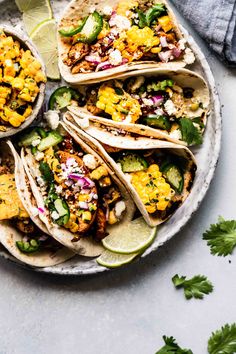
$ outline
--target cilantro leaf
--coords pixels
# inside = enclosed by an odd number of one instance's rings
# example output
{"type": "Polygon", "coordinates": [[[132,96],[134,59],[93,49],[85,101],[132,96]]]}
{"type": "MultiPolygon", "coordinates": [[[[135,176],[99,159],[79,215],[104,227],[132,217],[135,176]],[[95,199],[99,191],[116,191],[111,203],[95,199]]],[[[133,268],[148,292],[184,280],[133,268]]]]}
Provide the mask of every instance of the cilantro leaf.
{"type": "Polygon", "coordinates": [[[208,342],[208,350],[209,354],[232,354],[236,353],[236,322],[231,325],[227,324],[220,329],[215,332],[213,332],[208,342]]]}
{"type": "Polygon", "coordinates": [[[215,255],[222,256],[226,256],[232,253],[236,245],[236,220],[230,220],[226,221],[221,217],[220,216],[218,222],[219,223],[210,225],[210,229],[204,232],[203,235],[203,239],[208,241],[207,244],[210,248],[212,254],[215,255]]]}
{"type": "Polygon", "coordinates": [[[163,4],[156,4],[146,12],[146,23],[149,28],[154,19],[159,18],[159,17],[165,15],[167,11],[165,5],[163,4]]]}
{"type": "Polygon", "coordinates": [[[208,294],[213,291],[213,286],[211,282],[207,279],[207,277],[200,275],[195,276],[187,281],[185,276],[180,277],[177,273],[172,279],[173,285],[177,288],[184,288],[184,292],[186,299],[190,299],[193,297],[197,299],[203,299],[204,295],[204,294],[208,294]]]}
{"type": "Polygon", "coordinates": [[[191,120],[192,119],[185,118],[181,118],[179,122],[180,122],[180,128],[182,136],[182,140],[186,142],[187,142],[188,145],[194,145],[192,144],[198,145],[202,144],[203,140],[201,133],[198,129],[197,126],[196,128],[191,120]]]}
{"type": "Polygon", "coordinates": [[[193,352],[191,350],[185,349],[180,348],[176,341],[172,336],[170,337],[163,336],[163,341],[164,339],[165,344],[160,350],[155,353],[158,354],[193,354],[193,352]]]}

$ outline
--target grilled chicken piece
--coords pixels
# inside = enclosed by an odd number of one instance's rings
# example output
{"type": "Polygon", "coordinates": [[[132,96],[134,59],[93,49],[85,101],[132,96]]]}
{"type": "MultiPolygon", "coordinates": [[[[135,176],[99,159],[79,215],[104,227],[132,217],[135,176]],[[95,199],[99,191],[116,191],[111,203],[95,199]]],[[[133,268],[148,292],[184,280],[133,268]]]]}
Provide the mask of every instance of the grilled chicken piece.
{"type": "Polygon", "coordinates": [[[97,97],[98,90],[92,89],[88,91],[86,97],[87,104],[86,106],[88,111],[92,113],[92,114],[96,116],[97,115],[101,114],[103,112],[101,108],[96,107],[97,97]]]}
{"type": "Polygon", "coordinates": [[[25,234],[32,234],[35,230],[34,224],[32,223],[30,219],[25,219],[23,220],[19,220],[16,222],[16,226],[18,230],[25,234]]]}
{"type": "Polygon", "coordinates": [[[121,151],[121,149],[116,147],[113,147],[103,143],[101,143],[104,149],[109,153],[116,153],[120,151],[121,151]]]}
{"type": "Polygon", "coordinates": [[[85,60],[83,60],[73,66],[72,71],[71,69],[72,74],[83,73],[87,72],[91,72],[94,71],[96,65],[92,63],[85,60]]]}
{"type": "Polygon", "coordinates": [[[107,235],[106,232],[106,216],[103,210],[104,209],[98,208],[95,222],[96,224],[96,231],[95,236],[97,240],[101,240],[107,235]]]}
{"type": "Polygon", "coordinates": [[[87,55],[89,51],[89,44],[79,42],[73,45],[72,45],[68,53],[67,57],[64,62],[69,66],[71,66],[78,62],[79,61],[87,55]]]}

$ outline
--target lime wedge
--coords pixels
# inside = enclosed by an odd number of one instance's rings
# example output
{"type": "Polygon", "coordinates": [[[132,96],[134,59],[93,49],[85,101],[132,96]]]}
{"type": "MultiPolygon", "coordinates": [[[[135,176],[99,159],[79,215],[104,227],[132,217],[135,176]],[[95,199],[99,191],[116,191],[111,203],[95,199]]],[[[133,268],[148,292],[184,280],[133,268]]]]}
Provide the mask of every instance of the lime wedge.
{"type": "Polygon", "coordinates": [[[120,228],[114,228],[114,230],[111,229],[110,234],[102,240],[103,246],[109,251],[127,255],[133,253],[139,253],[149,246],[153,241],[155,239],[157,227],[149,227],[142,217],[139,218],[134,220],[128,224],[123,226],[120,228]]]}
{"type": "Polygon", "coordinates": [[[30,36],[36,26],[40,23],[48,19],[52,19],[53,16],[52,11],[49,0],[15,0],[16,4],[21,12],[23,12],[23,21],[27,32],[30,36]]]}
{"type": "Polygon", "coordinates": [[[116,268],[131,262],[138,254],[139,253],[131,254],[127,254],[129,255],[123,254],[119,254],[111,252],[107,250],[106,250],[96,259],[98,260],[96,260],[99,265],[109,268],[116,268]]]}
{"type": "Polygon", "coordinates": [[[60,75],[58,65],[58,54],[56,34],[57,29],[55,19],[44,21],[37,26],[31,35],[31,39],[35,44],[45,63],[47,71],[47,77],[51,79],[56,80],[60,79],[60,75]]]}

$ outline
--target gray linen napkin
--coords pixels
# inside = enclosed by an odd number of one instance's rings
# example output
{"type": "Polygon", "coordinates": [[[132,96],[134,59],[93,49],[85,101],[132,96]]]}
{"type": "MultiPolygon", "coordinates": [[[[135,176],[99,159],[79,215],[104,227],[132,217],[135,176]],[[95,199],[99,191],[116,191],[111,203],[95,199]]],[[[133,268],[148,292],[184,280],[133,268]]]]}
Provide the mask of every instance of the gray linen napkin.
{"type": "Polygon", "coordinates": [[[183,16],[188,19],[195,29],[201,36],[202,38],[206,40],[212,49],[219,54],[220,58],[226,61],[229,65],[236,66],[236,0],[171,0],[183,16]]]}

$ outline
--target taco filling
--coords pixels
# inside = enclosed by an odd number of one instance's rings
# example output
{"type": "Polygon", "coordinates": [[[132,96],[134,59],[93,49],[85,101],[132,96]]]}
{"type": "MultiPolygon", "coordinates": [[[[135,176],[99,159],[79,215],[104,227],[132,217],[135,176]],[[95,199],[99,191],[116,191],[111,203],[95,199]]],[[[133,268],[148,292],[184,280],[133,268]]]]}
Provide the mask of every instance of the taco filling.
{"type": "Polygon", "coordinates": [[[57,243],[54,239],[42,232],[32,221],[28,213],[25,209],[19,197],[16,186],[15,181],[15,176],[12,172],[12,168],[8,164],[0,165],[0,223],[4,221],[4,222],[9,221],[11,226],[18,230],[22,236],[22,240],[16,241],[15,244],[20,252],[28,254],[34,253],[43,250],[54,251],[57,249],[61,248],[61,245],[57,243]]]}
{"type": "Polygon", "coordinates": [[[186,142],[189,145],[202,143],[202,135],[204,128],[207,108],[205,103],[201,101],[197,90],[191,87],[184,87],[177,84],[174,80],[167,77],[160,78],[139,76],[134,78],[129,78],[124,81],[118,80],[113,80],[87,88],[86,97],[86,108],[92,115],[109,119],[115,122],[125,123],[140,124],[151,128],[160,130],[166,133],[172,138],[186,142]]]}
{"type": "Polygon", "coordinates": [[[47,131],[40,128],[36,128],[21,138],[20,145],[26,148],[26,154],[33,156],[33,162],[29,168],[43,196],[44,200],[45,208],[41,208],[40,213],[47,215],[52,223],[68,230],[74,235],[73,241],[78,241],[80,237],[93,236],[96,240],[100,240],[107,235],[106,226],[118,223],[122,218],[126,208],[126,205],[120,192],[109,174],[107,167],[99,162],[95,156],[84,151],[72,138],[69,134],[63,135],[57,131],[47,131]]]}
{"type": "Polygon", "coordinates": [[[116,163],[120,171],[122,171],[127,181],[131,185],[138,195],[141,202],[144,206],[147,212],[152,215],[161,219],[164,219],[174,212],[187,196],[188,195],[193,182],[193,178],[196,166],[183,157],[159,149],[137,150],[134,151],[124,150],[117,151],[113,153],[109,148],[105,146],[110,155],[116,163]]]}
{"type": "Polygon", "coordinates": [[[70,47],[64,60],[64,64],[70,67],[72,74],[94,72],[105,70],[125,64],[130,62],[147,61],[167,63],[176,60],[184,60],[188,65],[194,61],[194,57],[190,49],[186,47],[186,42],[177,32],[172,19],[166,6],[160,2],[151,1],[141,2],[133,0],[129,1],[122,0],[115,6],[105,6],[100,11],[92,9],[88,16],[70,22],[68,27],[66,20],[62,21],[61,27],[59,31],[61,37],[70,47]]]}

